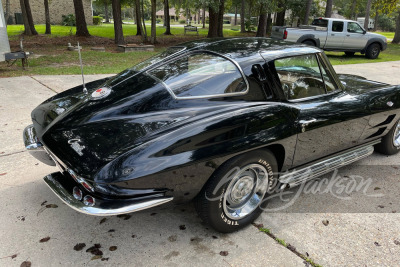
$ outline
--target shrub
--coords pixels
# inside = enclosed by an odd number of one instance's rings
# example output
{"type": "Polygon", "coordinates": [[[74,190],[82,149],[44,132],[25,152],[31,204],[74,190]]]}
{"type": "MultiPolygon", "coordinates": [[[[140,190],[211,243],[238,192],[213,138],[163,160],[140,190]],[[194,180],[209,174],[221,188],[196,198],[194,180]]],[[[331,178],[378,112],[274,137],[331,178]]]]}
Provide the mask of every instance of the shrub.
{"type": "Polygon", "coordinates": [[[73,14],[70,14],[66,15],[62,15],[62,25],[65,26],[76,26],[76,20],[74,15],[73,14]]]}
{"type": "Polygon", "coordinates": [[[93,23],[94,25],[98,25],[102,24],[103,18],[99,16],[93,16],[93,23]]]}
{"type": "Polygon", "coordinates": [[[162,22],[161,21],[160,19],[156,19],[156,23],[158,24],[162,22]]]}
{"type": "Polygon", "coordinates": [[[179,24],[186,24],[186,21],[184,20],[179,20],[179,24]]]}

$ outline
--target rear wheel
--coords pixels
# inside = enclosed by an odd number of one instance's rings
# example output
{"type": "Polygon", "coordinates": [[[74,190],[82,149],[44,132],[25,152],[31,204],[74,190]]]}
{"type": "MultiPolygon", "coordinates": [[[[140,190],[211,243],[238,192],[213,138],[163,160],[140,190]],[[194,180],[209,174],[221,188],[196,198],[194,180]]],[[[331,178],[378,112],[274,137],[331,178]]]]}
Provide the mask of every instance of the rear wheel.
{"type": "Polygon", "coordinates": [[[345,55],[348,56],[354,56],[355,54],[355,52],[345,52],[345,55]]]}
{"type": "Polygon", "coordinates": [[[262,212],[262,207],[266,206],[264,199],[268,192],[276,185],[277,163],[273,154],[269,151],[253,151],[233,158],[224,163],[212,176],[195,199],[195,206],[198,213],[202,220],[219,232],[228,233],[238,230],[252,223],[262,212]]]}
{"type": "Polygon", "coordinates": [[[379,56],[380,52],[380,45],[376,43],[374,43],[369,45],[366,51],[366,57],[370,59],[375,59],[379,56]]]}
{"type": "Polygon", "coordinates": [[[392,155],[397,154],[400,150],[400,120],[395,123],[395,124],[391,130],[387,133],[387,135],[382,138],[382,142],[379,144],[375,146],[376,150],[381,153],[387,155],[392,155]]]}
{"type": "Polygon", "coordinates": [[[310,46],[316,46],[315,42],[314,42],[311,40],[307,40],[302,43],[310,46]]]}

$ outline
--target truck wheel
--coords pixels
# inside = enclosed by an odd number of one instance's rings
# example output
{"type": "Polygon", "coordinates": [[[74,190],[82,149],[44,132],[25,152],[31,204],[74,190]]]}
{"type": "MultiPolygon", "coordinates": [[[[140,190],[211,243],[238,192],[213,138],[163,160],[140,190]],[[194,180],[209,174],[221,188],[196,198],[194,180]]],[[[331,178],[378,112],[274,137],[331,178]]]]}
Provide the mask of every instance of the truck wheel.
{"type": "Polygon", "coordinates": [[[345,52],[345,55],[348,56],[354,56],[355,54],[355,52],[345,52]]]}
{"type": "Polygon", "coordinates": [[[311,40],[307,40],[302,43],[310,46],[316,46],[316,44],[311,40]]]}
{"type": "Polygon", "coordinates": [[[276,186],[277,180],[277,163],[273,154],[269,151],[254,151],[234,157],[226,162],[218,168],[208,181],[194,201],[195,207],[199,215],[203,221],[211,226],[216,230],[223,233],[229,233],[240,229],[252,223],[262,212],[262,208],[266,206],[265,196],[276,186]]]}
{"type": "Polygon", "coordinates": [[[376,43],[374,43],[369,45],[366,51],[366,57],[370,59],[375,59],[379,56],[380,50],[380,45],[376,43]]]}
{"type": "Polygon", "coordinates": [[[381,143],[377,144],[375,147],[377,151],[383,154],[388,155],[392,155],[397,154],[400,150],[400,120],[395,123],[395,124],[389,132],[382,139],[381,143]]]}

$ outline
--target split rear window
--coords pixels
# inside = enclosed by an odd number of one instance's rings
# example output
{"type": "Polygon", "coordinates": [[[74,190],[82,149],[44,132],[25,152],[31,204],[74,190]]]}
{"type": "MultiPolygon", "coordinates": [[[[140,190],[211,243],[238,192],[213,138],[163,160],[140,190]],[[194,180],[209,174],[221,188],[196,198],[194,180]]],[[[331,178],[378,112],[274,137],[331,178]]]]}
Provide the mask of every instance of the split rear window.
{"type": "Polygon", "coordinates": [[[241,72],[239,71],[238,66],[228,59],[224,57],[210,53],[204,52],[199,52],[186,55],[148,71],[147,73],[163,83],[176,97],[181,98],[224,96],[241,93],[247,92],[247,84],[241,72]]]}

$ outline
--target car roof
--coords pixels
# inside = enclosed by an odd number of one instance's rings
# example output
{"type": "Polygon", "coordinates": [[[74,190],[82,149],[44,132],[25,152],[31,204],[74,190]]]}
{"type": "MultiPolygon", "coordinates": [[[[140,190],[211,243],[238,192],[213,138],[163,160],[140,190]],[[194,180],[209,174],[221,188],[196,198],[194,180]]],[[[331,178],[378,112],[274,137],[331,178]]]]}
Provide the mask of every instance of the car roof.
{"type": "Polygon", "coordinates": [[[239,38],[226,38],[204,39],[196,40],[178,45],[177,47],[185,47],[187,51],[192,51],[205,50],[217,53],[231,58],[235,60],[240,60],[247,57],[250,57],[261,54],[266,61],[274,60],[277,58],[306,54],[318,53],[322,51],[318,48],[302,44],[288,42],[276,40],[270,38],[248,37],[241,37],[239,38]]]}

